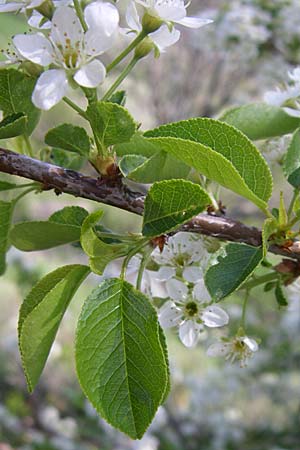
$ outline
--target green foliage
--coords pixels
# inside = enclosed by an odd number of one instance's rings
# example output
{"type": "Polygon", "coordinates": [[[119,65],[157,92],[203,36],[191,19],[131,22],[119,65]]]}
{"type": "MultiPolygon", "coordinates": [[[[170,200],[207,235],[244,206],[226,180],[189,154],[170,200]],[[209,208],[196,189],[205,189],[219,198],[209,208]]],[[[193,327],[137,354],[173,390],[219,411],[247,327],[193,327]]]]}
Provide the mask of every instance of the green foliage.
{"type": "Polygon", "coordinates": [[[38,381],[44,367],[59,326],[66,310],[73,296],[90,271],[87,266],[77,265],[72,265],[59,268],[47,275],[36,284],[25,299],[20,309],[18,335],[19,333],[19,344],[23,366],[27,381],[29,391],[32,392],[38,381]]]}
{"type": "Polygon", "coordinates": [[[90,104],[87,109],[86,113],[95,135],[103,147],[107,147],[116,144],[129,141],[135,132],[136,130],[136,123],[126,109],[116,103],[106,102],[99,102],[96,104],[90,104]]]}
{"type": "Polygon", "coordinates": [[[19,136],[26,133],[27,125],[27,116],[23,113],[15,113],[17,114],[12,114],[5,117],[0,123],[0,139],[4,139],[11,138],[17,136],[19,136]]]}
{"type": "Polygon", "coordinates": [[[9,232],[11,225],[12,215],[14,207],[14,202],[5,202],[0,200],[0,276],[5,272],[6,264],[5,259],[6,261],[6,254],[8,247],[9,243],[8,238],[9,232]]]}
{"type": "MultiPolygon", "coordinates": [[[[163,137],[178,138],[199,143],[214,151],[214,154],[206,156],[211,160],[206,162],[211,167],[206,171],[211,173],[213,176],[206,175],[213,180],[220,182],[220,170],[225,171],[225,166],[223,170],[219,166],[223,163],[217,159],[220,154],[229,161],[233,167],[239,174],[247,188],[251,190],[250,198],[248,193],[240,194],[245,196],[254,202],[253,193],[257,198],[259,204],[261,200],[268,201],[272,191],[272,178],[270,170],[259,152],[249,139],[236,129],[224,123],[213,119],[201,118],[197,118],[169,124],[144,133],[146,137],[163,137]],[[211,170],[215,164],[214,171],[211,170]]],[[[200,159],[200,154],[204,149],[200,147],[198,151],[193,146],[187,151],[190,153],[187,157],[189,164],[196,169],[201,161],[202,168],[204,161],[202,154],[200,159]]],[[[186,162],[184,157],[179,157],[177,148],[171,153],[182,161],[186,162]]],[[[229,180],[225,179],[222,184],[226,186],[229,180]]],[[[198,170],[205,175],[203,168],[198,170]]],[[[182,144],[178,140],[177,147],[182,144]]],[[[181,153],[186,153],[182,148],[181,153]]]]}
{"type": "Polygon", "coordinates": [[[26,134],[30,135],[33,131],[37,124],[40,116],[40,111],[32,105],[31,97],[36,81],[35,79],[27,76],[23,73],[14,69],[5,69],[0,71],[0,109],[3,111],[4,117],[21,112],[27,116],[27,121],[26,134]]]}
{"type": "Polygon", "coordinates": [[[77,153],[82,156],[88,157],[90,149],[90,140],[88,135],[84,128],[70,124],[62,124],[48,131],[45,137],[46,144],[53,147],[62,149],[77,153]]]}
{"type": "Polygon", "coordinates": [[[78,323],[76,337],[76,361],[78,377],[85,393],[98,412],[112,425],[127,434],[134,439],[141,438],[153,418],[158,407],[165,398],[165,393],[169,385],[169,378],[166,357],[160,336],[162,332],[159,327],[156,313],[148,298],[135,289],[128,283],[119,279],[111,279],[105,281],[91,293],[85,302],[78,323]]]}
{"type": "Polygon", "coordinates": [[[126,256],[129,250],[129,246],[121,243],[113,243],[109,244],[101,240],[97,235],[95,231],[95,227],[103,216],[103,210],[98,210],[87,217],[83,222],[80,241],[83,249],[89,257],[89,263],[92,271],[100,275],[102,275],[107,264],[114,259],[124,256],[126,256]]]}
{"type": "Polygon", "coordinates": [[[0,192],[3,191],[12,190],[18,187],[18,185],[16,184],[4,181],[1,181],[0,179],[0,192]]]}
{"type": "Polygon", "coordinates": [[[62,209],[57,211],[50,216],[48,220],[52,222],[54,222],[68,225],[72,225],[76,226],[81,227],[85,219],[88,215],[88,211],[81,207],[77,206],[67,206],[69,207],[65,207],[62,209]]]}
{"type": "Polygon", "coordinates": [[[300,188],[300,128],[294,132],[286,153],[284,160],[283,169],[289,183],[296,188],[300,188]]]}
{"type": "Polygon", "coordinates": [[[269,247],[268,241],[270,237],[277,229],[277,223],[275,219],[270,218],[266,219],[263,225],[262,232],[263,255],[265,258],[266,256],[268,251],[268,247],[269,247]]]}
{"type": "Polygon", "coordinates": [[[152,143],[142,135],[138,132],[131,137],[130,141],[120,144],[116,145],[114,148],[118,156],[131,155],[141,155],[149,158],[156,154],[158,149],[156,145],[152,143]]]}
{"type": "Polygon", "coordinates": [[[52,163],[61,167],[73,170],[80,170],[86,160],[86,158],[84,158],[74,153],[60,149],[53,148],[51,152],[50,158],[52,163]]]}
{"type": "Polygon", "coordinates": [[[280,308],[288,306],[288,302],[283,290],[281,280],[279,279],[276,284],[275,291],[275,296],[277,303],[279,307],[280,308]]]}
{"type": "Polygon", "coordinates": [[[300,124],[300,120],[287,114],[283,109],[263,103],[257,103],[233,108],[224,113],[220,119],[221,120],[239,129],[248,137],[253,140],[267,139],[272,137],[281,136],[293,132],[300,124]]]}
{"type": "Polygon", "coordinates": [[[150,189],[146,198],[143,225],[143,234],[148,237],[158,236],[176,229],[180,224],[184,223],[205,209],[211,202],[209,195],[198,185],[184,180],[170,180],[154,183],[150,189]]]}
{"type": "Polygon", "coordinates": [[[249,277],[260,263],[263,257],[263,249],[260,247],[255,247],[244,244],[233,243],[229,243],[221,251],[217,257],[217,263],[211,266],[206,273],[205,278],[205,282],[209,292],[213,299],[220,301],[239,288],[249,277]]]}
{"type": "Polygon", "coordinates": [[[122,90],[115,92],[110,98],[108,101],[111,103],[115,103],[119,105],[124,107],[126,102],[126,91],[122,90]]]}

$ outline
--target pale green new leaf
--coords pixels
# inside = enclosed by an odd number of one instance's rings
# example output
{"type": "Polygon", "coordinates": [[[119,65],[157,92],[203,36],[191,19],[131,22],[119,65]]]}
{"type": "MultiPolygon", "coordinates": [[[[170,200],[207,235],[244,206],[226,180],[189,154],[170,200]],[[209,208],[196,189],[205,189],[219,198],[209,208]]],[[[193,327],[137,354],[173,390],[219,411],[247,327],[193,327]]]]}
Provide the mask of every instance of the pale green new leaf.
{"type": "Polygon", "coordinates": [[[284,160],[283,169],[289,183],[296,188],[300,188],[300,129],[297,129],[293,135],[287,150],[284,160]]]}
{"type": "MultiPolygon", "coordinates": [[[[164,125],[156,129],[145,132],[145,137],[170,137],[183,139],[199,143],[206,146],[225,157],[234,167],[244,181],[248,188],[261,200],[268,201],[272,192],[272,178],[270,170],[266,162],[258,150],[248,138],[235,128],[217,120],[205,118],[197,118],[164,125]]],[[[220,169],[218,165],[216,172],[220,169]]],[[[216,165],[219,163],[216,158],[216,165]]]]}
{"type": "Polygon", "coordinates": [[[288,134],[294,131],[300,124],[300,119],[289,115],[281,108],[262,103],[255,103],[230,109],[221,116],[220,120],[236,127],[252,140],[260,140],[288,134]]]}
{"type": "Polygon", "coordinates": [[[101,416],[107,420],[110,424],[128,435],[133,439],[140,439],[153,419],[158,407],[165,398],[165,393],[169,385],[169,379],[165,351],[162,344],[156,312],[149,299],[126,282],[119,279],[110,279],[103,282],[85,301],[78,323],[76,335],[76,362],[78,377],[83,390],[90,401],[101,416]]]}
{"type": "Polygon", "coordinates": [[[269,246],[269,242],[268,242],[271,235],[275,232],[277,228],[277,224],[275,219],[269,218],[267,219],[266,219],[263,225],[262,232],[262,238],[263,252],[263,256],[266,257],[268,250],[269,246]]]}
{"type": "Polygon", "coordinates": [[[239,288],[249,277],[260,263],[263,257],[263,249],[260,247],[255,247],[244,244],[234,243],[230,243],[217,254],[217,261],[215,265],[210,266],[205,275],[205,284],[210,294],[215,301],[219,301],[226,297],[239,288]]]}
{"type": "Polygon", "coordinates": [[[160,182],[154,183],[147,195],[145,202],[145,207],[143,223],[143,234],[148,237],[160,236],[175,229],[180,225],[184,223],[205,209],[212,202],[209,196],[199,185],[183,180],[169,180],[160,182]]]}
{"type": "Polygon", "coordinates": [[[97,235],[94,229],[104,214],[102,210],[98,210],[87,217],[84,221],[82,226],[80,242],[84,251],[89,257],[89,263],[92,271],[100,275],[102,275],[105,268],[108,263],[113,260],[127,255],[129,249],[128,245],[120,243],[113,243],[109,244],[101,240],[97,235]]]}
{"type": "Polygon", "coordinates": [[[66,150],[77,153],[82,156],[88,157],[90,149],[90,140],[88,135],[86,131],[81,127],[70,124],[62,124],[48,131],[45,137],[45,141],[49,146],[66,150]]]}
{"type": "Polygon", "coordinates": [[[71,265],[59,268],[47,275],[36,284],[25,299],[20,309],[18,333],[19,335],[19,344],[23,366],[27,381],[29,391],[32,392],[36,385],[44,367],[61,321],[66,310],[73,296],[80,285],[89,273],[89,267],[80,265],[71,265]]]}
{"type": "Polygon", "coordinates": [[[4,273],[6,266],[6,253],[9,245],[8,238],[9,232],[11,225],[12,215],[14,206],[14,202],[5,202],[0,200],[0,276],[4,273]]]}
{"type": "Polygon", "coordinates": [[[77,206],[67,206],[62,209],[57,211],[50,216],[48,220],[52,222],[53,222],[81,227],[84,221],[88,215],[88,211],[81,207],[77,206]]]}
{"type": "Polygon", "coordinates": [[[27,127],[27,117],[25,114],[21,113],[16,113],[5,117],[0,123],[0,139],[6,139],[14,137],[19,136],[26,133],[27,127]]]}
{"type": "Polygon", "coordinates": [[[14,189],[18,187],[18,185],[16,184],[4,181],[1,181],[0,179],[0,191],[5,191],[14,189]]]}

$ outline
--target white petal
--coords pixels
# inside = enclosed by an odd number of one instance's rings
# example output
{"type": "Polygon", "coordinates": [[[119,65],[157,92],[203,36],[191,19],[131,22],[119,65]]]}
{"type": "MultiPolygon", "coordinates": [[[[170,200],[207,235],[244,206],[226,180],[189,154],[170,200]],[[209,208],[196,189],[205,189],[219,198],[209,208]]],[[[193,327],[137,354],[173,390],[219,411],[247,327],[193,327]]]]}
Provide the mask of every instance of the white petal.
{"type": "Polygon", "coordinates": [[[134,1],[130,1],[126,11],[126,21],[128,26],[131,30],[140,31],[141,31],[142,27],[140,20],[134,1]]]}
{"type": "Polygon", "coordinates": [[[94,60],[89,63],[81,67],[75,74],[73,78],[80,85],[85,87],[92,88],[97,86],[104,81],[106,74],[106,70],[104,65],[98,60],[94,60]]]}
{"type": "Polygon", "coordinates": [[[111,48],[116,40],[117,32],[109,36],[96,30],[91,28],[85,34],[85,50],[88,55],[96,56],[101,54],[111,48]]]}
{"type": "Polygon", "coordinates": [[[253,339],[246,336],[241,338],[242,342],[244,342],[252,352],[256,352],[257,351],[259,347],[258,348],[258,343],[253,339]]]}
{"type": "Polygon", "coordinates": [[[53,59],[52,55],[53,51],[52,45],[44,35],[38,33],[36,34],[28,35],[20,34],[22,35],[17,35],[13,38],[13,42],[18,52],[26,59],[42,66],[46,66],[50,64],[53,59]]]}
{"type": "Polygon", "coordinates": [[[203,274],[203,273],[200,267],[196,266],[190,266],[183,269],[183,278],[187,281],[193,283],[197,282],[198,280],[202,278],[203,274]]]}
{"type": "Polygon", "coordinates": [[[48,70],[41,75],[38,80],[33,91],[32,100],[35,106],[39,108],[39,109],[48,110],[58,103],[63,97],[66,93],[68,87],[68,83],[65,72],[62,70],[48,70]]]}
{"type": "Polygon", "coordinates": [[[163,24],[163,26],[158,29],[158,30],[154,32],[149,35],[161,53],[164,52],[165,48],[166,48],[173,45],[174,44],[179,40],[180,36],[180,31],[176,30],[174,27],[171,32],[169,30],[167,26],[163,24]]]}
{"type": "Polygon", "coordinates": [[[99,0],[95,2],[91,3],[85,8],[84,13],[85,20],[89,28],[93,28],[107,36],[113,35],[116,31],[118,27],[119,21],[119,15],[118,11],[116,7],[110,3],[99,0]]]}
{"type": "Polygon", "coordinates": [[[29,19],[28,20],[28,25],[29,23],[30,27],[40,29],[50,29],[51,27],[51,22],[47,20],[46,22],[43,21],[44,17],[44,16],[37,11],[34,10],[29,19]]]}
{"type": "Polygon", "coordinates": [[[166,282],[167,291],[169,296],[169,297],[176,301],[184,301],[187,296],[188,292],[188,289],[186,285],[182,282],[176,279],[171,279],[166,282]]]}
{"type": "Polygon", "coordinates": [[[55,12],[52,19],[51,37],[56,44],[60,44],[64,46],[69,45],[73,46],[77,43],[81,41],[83,36],[83,30],[81,26],[80,22],[74,10],[67,6],[60,6],[55,12]]]}
{"type": "Polygon", "coordinates": [[[283,110],[289,115],[293,117],[299,118],[300,116],[300,110],[287,107],[284,107],[283,110]]]}
{"type": "Polygon", "coordinates": [[[179,335],[180,339],[185,346],[188,347],[193,347],[196,345],[199,338],[200,333],[203,329],[202,325],[195,322],[191,320],[185,320],[179,327],[179,335]]]}
{"type": "Polygon", "coordinates": [[[166,281],[175,276],[176,272],[176,269],[172,267],[171,267],[163,266],[165,267],[160,267],[160,269],[156,272],[154,272],[154,277],[158,280],[162,281],[166,281]]]}
{"type": "Polygon", "coordinates": [[[175,20],[175,22],[182,25],[187,27],[196,29],[211,23],[214,21],[209,19],[204,19],[197,17],[185,17],[179,20],[175,20]]]}
{"type": "Polygon", "coordinates": [[[45,0],[32,0],[28,6],[28,8],[36,8],[42,4],[45,0]]]}
{"type": "Polygon", "coordinates": [[[218,343],[211,344],[207,350],[207,355],[212,357],[225,356],[229,353],[231,349],[231,345],[230,343],[226,343],[218,342],[218,343]]]}
{"type": "Polygon", "coordinates": [[[205,285],[203,278],[201,279],[200,279],[194,287],[193,292],[193,297],[200,303],[208,303],[211,301],[211,297],[205,285]]]}
{"type": "Polygon", "coordinates": [[[229,317],[227,313],[221,308],[215,305],[211,305],[205,309],[201,317],[205,325],[212,328],[219,327],[226,325],[229,321],[229,317]]]}
{"type": "Polygon", "coordinates": [[[180,322],[182,316],[182,312],[181,309],[176,306],[174,302],[170,301],[167,301],[159,310],[158,314],[160,325],[164,328],[168,328],[172,327],[176,325],[180,322]]]}
{"type": "Polygon", "coordinates": [[[169,21],[177,21],[183,19],[186,15],[186,8],[183,0],[180,0],[176,2],[162,1],[164,2],[156,2],[156,3],[155,7],[154,7],[157,14],[161,19],[169,21]]]}
{"type": "Polygon", "coordinates": [[[2,4],[0,6],[0,13],[3,12],[12,12],[20,10],[22,8],[22,4],[17,2],[10,2],[12,3],[2,4]]]}

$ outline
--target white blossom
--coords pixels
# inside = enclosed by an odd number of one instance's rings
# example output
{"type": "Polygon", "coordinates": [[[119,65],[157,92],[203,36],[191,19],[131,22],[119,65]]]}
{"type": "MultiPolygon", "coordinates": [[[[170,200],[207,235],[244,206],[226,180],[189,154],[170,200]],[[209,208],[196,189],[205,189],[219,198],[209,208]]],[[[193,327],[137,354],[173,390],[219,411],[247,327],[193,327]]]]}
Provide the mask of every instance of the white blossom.
{"type": "Polygon", "coordinates": [[[248,361],[258,349],[258,344],[256,340],[245,335],[241,336],[237,335],[230,339],[225,339],[221,342],[215,343],[210,346],[207,351],[208,356],[216,357],[223,356],[227,360],[233,363],[237,360],[239,362],[241,367],[245,367],[248,361]]]}
{"type": "Polygon", "coordinates": [[[27,9],[33,9],[38,7],[46,0],[24,0],[14,1],[4,0],[0,0],[0,13],[3,12],[9,12],[24,11],[27,9]]]}
{"type": "Polygon", "coordinates": [[[179,338],[186,347],[194,347],[197,343],[200,337],[200,333],[204,331],[204,326],[212,328],[221,327],[229,323],[229,319],[228,314],[220,307],[211,303],[211,298],[205,286],[203,278],[196,284],[191,293],[185,283],[175,279],[166,282],[169,297],[173,300],[168,300],[159,310],[159,319],[160,323],[163,328],[169,328],[175,326],[179,326],[179,338]]]}
{"type": "Polygon", "coordinates": [[[84,11],[85,19],[89,28],[85,34],[75,12],[72,8],[65,6],[58,8],[55,12],[52,20],[51,31],[48,38],[41,33],[25,35],[16,35],[13,40],[14,45],[23,58],[44,67],[52,66],[40,76],[35,87],[32,99],[34,104],[41,109],[48,110],[56,104],[63,98],[67,91],[70,77],[74,79],[79,85],[90,88],[96,87],[105,80],[106,72],[105,67],[98,57],[112,46],[118,30],[119,15],[114,5],[100,1],[89,4],[84,11]]]}
{"type": "Polygon", "coordinates": [[[300,117],[300,67],[288,72],[288,75],[293,84],[291,85],[286,84],[282,89],[278,87],[272,91],[267,91],[264,96],[264,101],[269,104],[275,106],[282,107],[285,112],[291,116],[296,117],[300,117]]]}

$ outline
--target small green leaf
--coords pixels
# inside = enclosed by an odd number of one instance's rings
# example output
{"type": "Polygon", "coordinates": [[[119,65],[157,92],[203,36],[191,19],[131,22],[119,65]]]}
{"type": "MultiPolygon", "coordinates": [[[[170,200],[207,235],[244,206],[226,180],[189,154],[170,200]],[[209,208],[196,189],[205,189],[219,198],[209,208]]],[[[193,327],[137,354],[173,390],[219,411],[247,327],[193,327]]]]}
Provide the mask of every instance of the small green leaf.
{"type": "Polygon", "coordinates": [[[263,252],[263,256],[266,257],[268,250],[269,245],[268,241],[270,237],[277,229],[277,223],[275,219],[269,218],[265,220],[262,230],[262,236],[263,252]]]}
{"type": "Polygon", "coordinates": [[[66,150],[77,153],[82,156],[88,157],[90,149],[90,140],[84,128],[70,124],[62,124],[48,131],[45,137],[45,143],[49,146],[66,150]]]}
{"type": "MultiPolygon", "coordinates": [[[[225,179],[224,172],[227,172],[226,166],[222,170],[222,162],[218,156],[221,155],[228,160],[240,176],[244,185],[252,192],[252,194],[246,193],[245,188],[243,194],[235,189],[235,192],[239,193],[254,201],[253,194],[260,200],[268,201],[272,192],[272,176],[269,168],[266,162],[258,150],[249,139],[238,130],[224,123],[217,120],[204,118],[197,118],[183,121],[162,126],[153,130],[147,131],[144,136],[154,138],[158,137],[167,138],[179,138],[177,146],[171,152],[174,156],[195,168],[201,167],[202,174],[210,173],[212,176],[206,175],[211,179],[217,181],[227,187],[230,183],[230,179],[225,179]],[[181,139],[194,142],[206,147],[193,147],[187,148],[187,144],[180,150],[181,139]],[[207,148],[213,150],[215,154],[211,152],[207,153],[207,148]],[[203,158],[205,150],[207,154],[205,159],[203,158]],[[219,181],[223,179],[223,183],[219,181]]],[[[171,151],[164,146],[163,150],[171,151]]],[[[241,185],[239,191],[243,190],[241,185]]],[[[154,139],[150,140],[154,143],[154,139]]],[[[169,143],[175,142],[174,140],[169,143]]]]}
{"type": "Polygon", "coordinates": [[[97,224],[103,216],[103,211],[98,210],[87,217],[83,222],[80,241],[83,249],[89,257],[89,263],[92,271],[102,276],[102,274],[107,264],[111,261],[117,258],[122,257],[127,255],[129,250],[129,246],[124,244],[115,243],[109,244],[103,241],[99,238],[94,230],[97,224]]]}
{"type": "Polygon", "coordinates": [[[27,117],[25,114],[21,113],[16,113],[5,117],[0,123],[0,139],[6,139],[14,137],[19,136],[26,133],[27,127],[27,117]]]}
{"type": "Polygon", "coordinates": [[[180,225],[184,223],[205,209],[211,202],[211,200],[207,193],[198,185],[184,180],[171,180],[154,183],[150,189],[146,198],[143,225],[143,234],[148,237],[159,236],[175,229],[180,225]]]}
{"type": "Polygon", "coordinates": [[[6,267],[6,253],[9,245],[8,238],[9,232],[11,225],[12,216],[14,207],[14,202],[5,202],[0,200],[0,275],[4,274],[6,267]]]}
{"type": "Polygon", "coordinates": [[[300,129],[297,129],[293,135],[287,150],[284,160],[283,169],[289,183],[296,188],[300,187],[300,129]]]}
{"type": "Polygon", "coordinates": [[[283,228],[287,225],[288,221],[288,216],[287,211],[285,205],[284,199],[283,192],[280,192],[280,197],[279,214],[278,219],[279,225],[282,229],[283,228]]]}
{"type": "Polygon", "coordinates": [[[41,221],[39,222],[24,222],[15,224],[11,230],[9,236],[10,241],[17,249],[24,251],[34,251],[48,249],[54,247],[80,241],[80,227],[72,225],[47,221],[41,221]]]}
{"type": "Polygon", "coordinates": [[[96,104],[92,104],[88,106],[86,113],[94,132],[103,146],[107,147],[116,144],[129,141],[135,132],[136,130],[136,124],[132,117],[126,109],[116,103],[106,102],[99,102],[96,104]]]}
{"type": "Polygon", "coordinates": [[[50,216],[48,220],[51,222],[53,222],[81,227],[84,221],[89,214],[88,211],[81,207],[77,206],[67,206],[69,207],[65,207],[62,209],[57,211],[50,216]]]}
{"type": "Polygon", "coordinates": [[[191,169],[186,165],[173,157],[169,154],[163,151],[159,151],[149,158],[147,158],[141,155],[125,155],[121,160],[119,166],[123,174],[132,180],[140,183],[147,184],[164,180],[186,178],[191,169]]]}
{"type": "Polygon", "coordinates": [[[115,103],[119,105],[124,107],[126,102],[126,91],[122,90],[120,91],[118,91],[113,94],[108,101],[111,103],[115,103]]]}
{"type": "Polygon", "coordinates": [[[252,140],[260,140],[288,134],[294,131],[300,124],[300,120],[287,114],[283,109],[263,103],[256,103],[230,109],[224,113],[220,119],[221,120],[237,128],[252,140]]]}
{"type": "Polygon", "coordinates": [[[31,100],[33,90],[37,79],[29,77],[20,71],[13,69],[4,69],[0,71],[0,110],[2,110],[5,117],[17,113],[24,113],[27,117],[27,121],[26,134],[30,135],[33,131],[37,124],[40,116],[40,111],[36,108],[34,106],[31,100]]]}
{"type": "Polygon", "coordinates": [[[263,256],[263,251],[261,247],[255,247],[243,244],[233,243],[228,243],[219,253],[217,257],[217,263],[211,266],[207,271],[205,277],[205,282],[209,292],[213,299],[220,301],[236,290],[245,282],[262,260],[263,256]]]}
{"type": "Polygon", "coordinates": [[[69,152],[61,149],[55,149],[57,148],[53,149],[52,149],[50,157],[52,163],[61,167],[73,170],[80,170],[85,162],[86,162],[86,158],[85,158],[74,153],[69,152]]]}
{"type": "Polygon", "coordinates": [[[19,187],[17,186],[19,185],[12,183],[11,183],[4,181],[0,181],[0,191],[4,191],[11,190],[19,187]]]}
{"type": "Polygon", "coordinates": [[[80,265],[71,265],[59,268],[47,275],[36,284],[25,299],[20,309],[18,333],[19,335],[19,344],[23,366],[27,381],[29,391],[32,392],[38,381],[44,367],[61,321],[66,310],[73,296],[80,285],[89,273],[89,267],[80,265]]]}
{"type": "Polygon", "coordinates": [[[288,302],[286,297],[282,288],[282,284],[280,278],[277,282],[275,290],[275,297],[279,307],[280,308],[288,306],[288,302]]]}
{"type": "Polygon", "coordinates": [[[156,154],[158,150],[156,145],[152,143],[138,132],[131,137],[130,141],[120,144],[116,145],[114,148],[118,156],[131,155],[141,155],[149,158],[156,154]]]}
{"type": "Polygon", "coordinates": [[[78,377],[84,392],[99,414],[115,427],[128,435],[133,439],[140,439],[143,435],[153,418],[158,407],[164,399],[169,383],[169,379],[165,352],[162,346],[157,315],[149,299],[126,282],[118,279],[111,279],[103,282],[85,301],[78,323],[76,335],[76,362],[78,377]]]}

